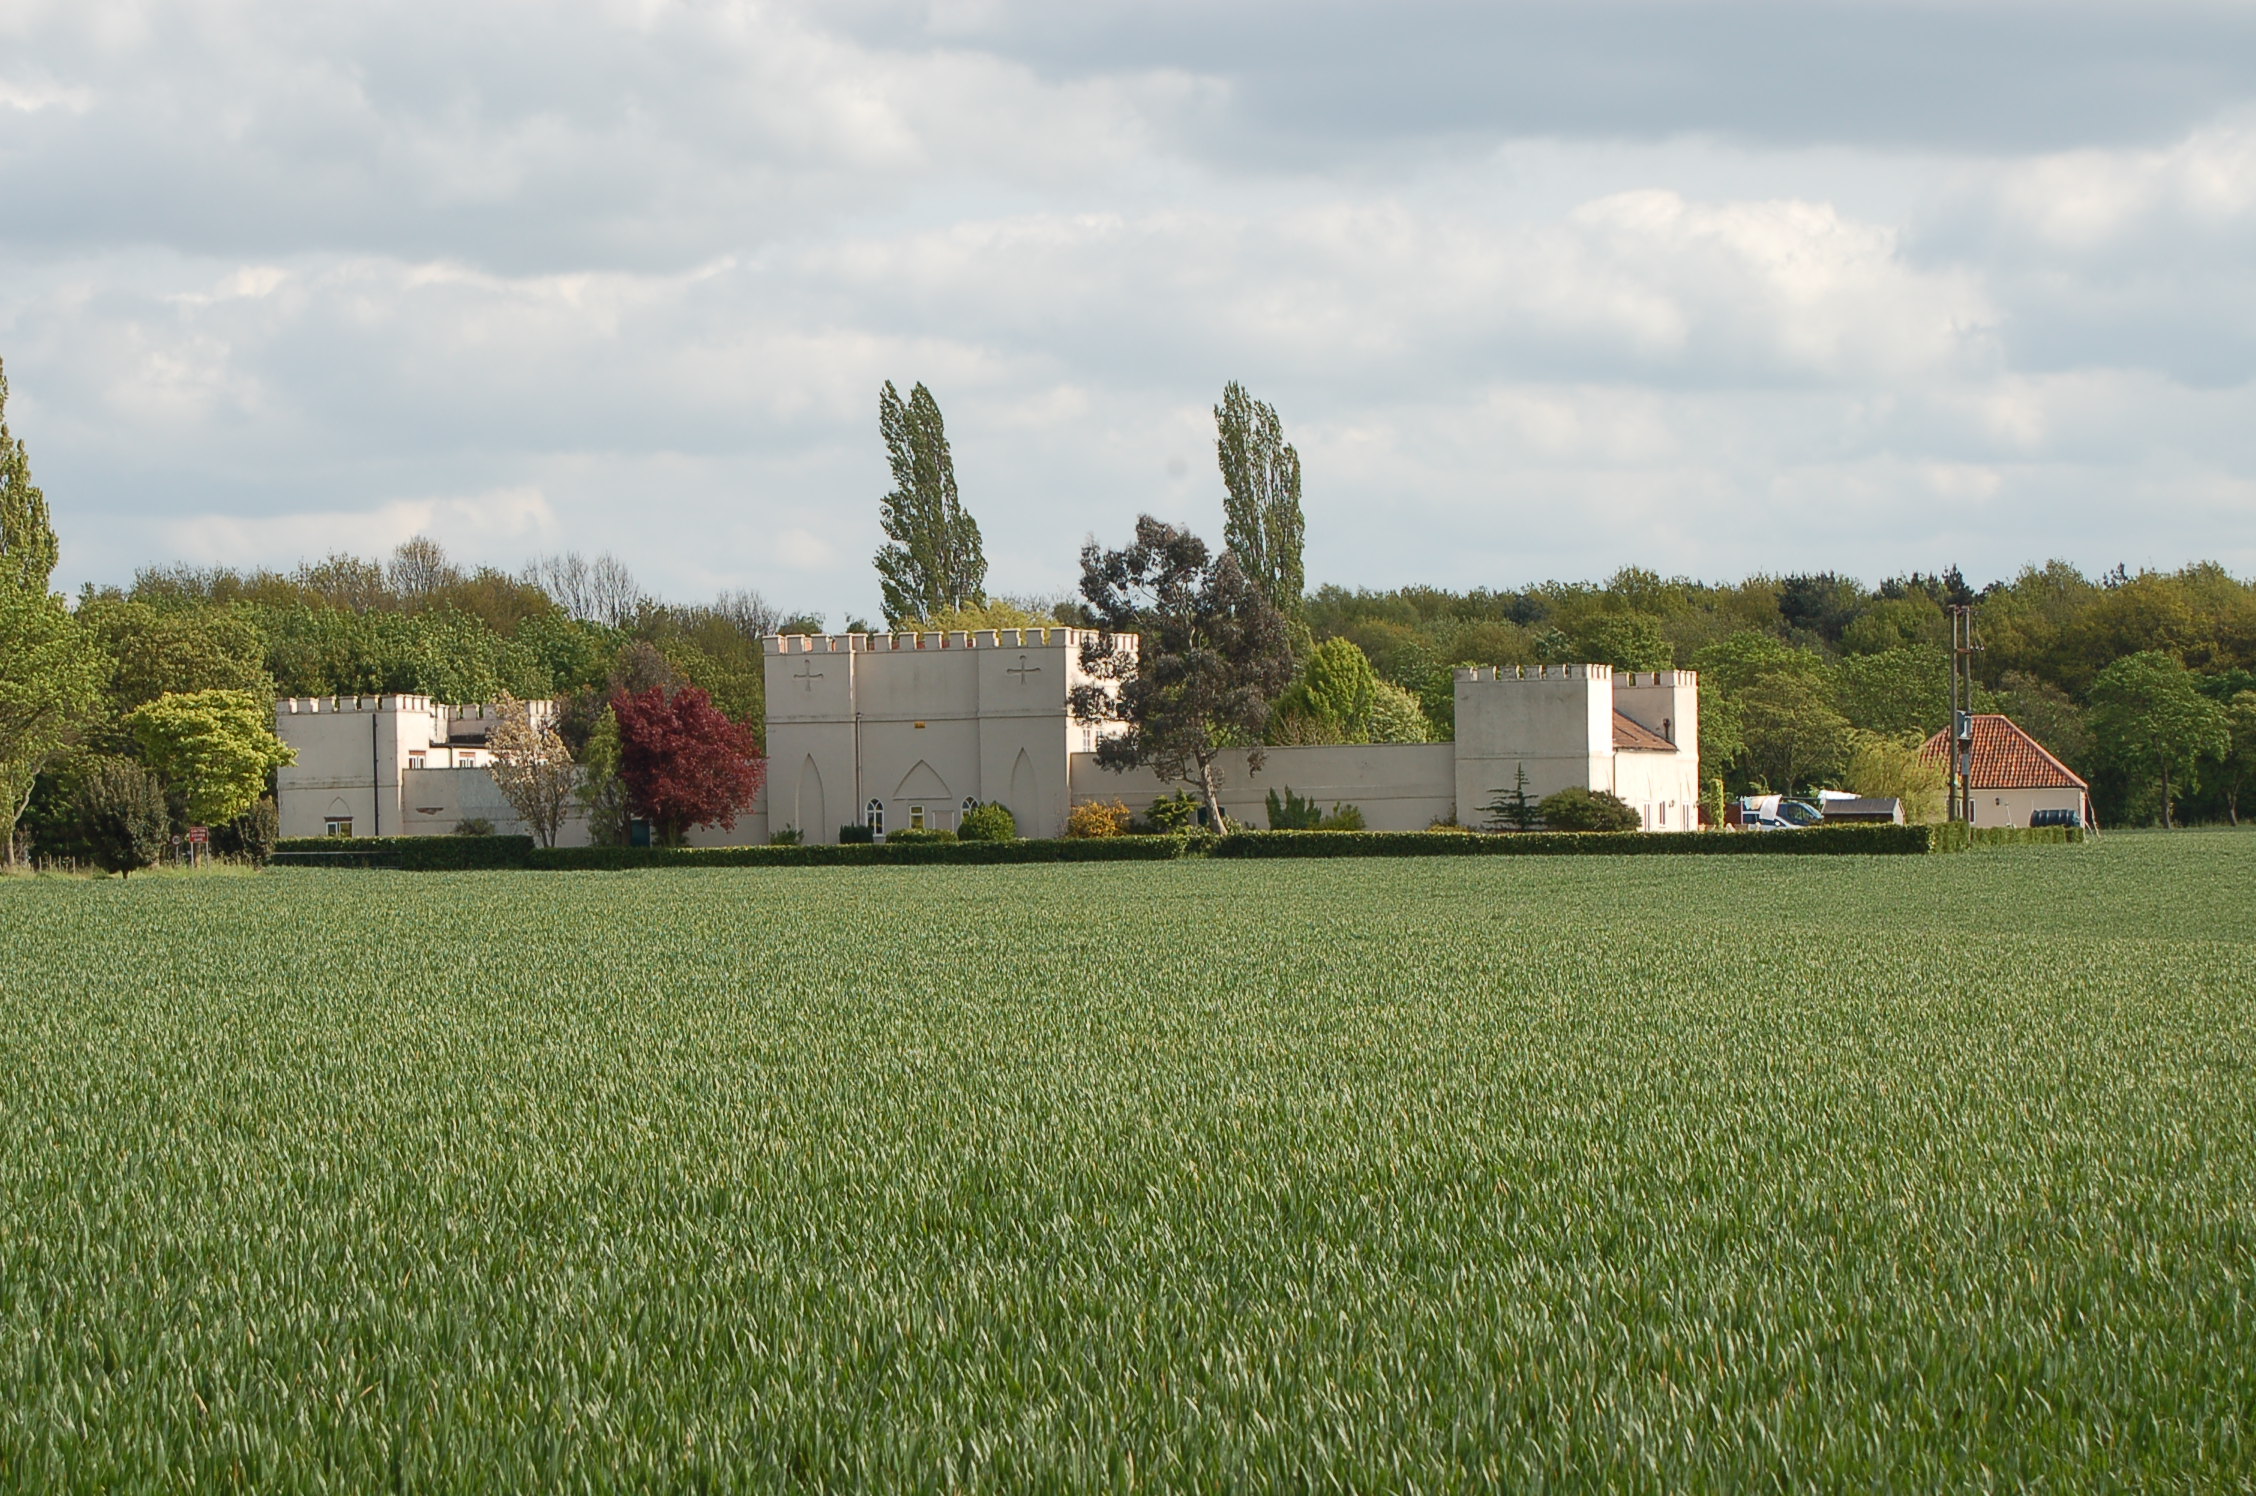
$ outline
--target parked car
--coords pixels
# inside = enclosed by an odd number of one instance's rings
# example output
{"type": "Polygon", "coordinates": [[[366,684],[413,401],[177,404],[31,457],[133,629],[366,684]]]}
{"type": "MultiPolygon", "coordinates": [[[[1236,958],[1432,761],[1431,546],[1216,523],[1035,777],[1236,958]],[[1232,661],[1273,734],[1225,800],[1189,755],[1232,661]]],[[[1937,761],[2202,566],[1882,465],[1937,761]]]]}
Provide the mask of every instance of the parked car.
{"type": "Polygon", "coordinates": [[[1794,830],[1822,823],[1823,817],[1818,810],[1804,802],[1786,799],[1780,795],[1744,797],[1737,802],[1737,824],[1746,830],[1794,830]]]}

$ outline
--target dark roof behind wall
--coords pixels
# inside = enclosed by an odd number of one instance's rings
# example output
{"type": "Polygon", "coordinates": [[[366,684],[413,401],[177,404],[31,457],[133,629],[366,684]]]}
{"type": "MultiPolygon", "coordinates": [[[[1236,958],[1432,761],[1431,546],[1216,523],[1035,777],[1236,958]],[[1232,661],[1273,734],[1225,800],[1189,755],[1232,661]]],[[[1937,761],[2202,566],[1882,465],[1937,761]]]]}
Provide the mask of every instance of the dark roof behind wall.
{"type": "Polygon", "coordinates": [[[1612,745],[1617,750],[1675,752],[1675,745],[1617,710],[1612,713],[1612,745]]]}

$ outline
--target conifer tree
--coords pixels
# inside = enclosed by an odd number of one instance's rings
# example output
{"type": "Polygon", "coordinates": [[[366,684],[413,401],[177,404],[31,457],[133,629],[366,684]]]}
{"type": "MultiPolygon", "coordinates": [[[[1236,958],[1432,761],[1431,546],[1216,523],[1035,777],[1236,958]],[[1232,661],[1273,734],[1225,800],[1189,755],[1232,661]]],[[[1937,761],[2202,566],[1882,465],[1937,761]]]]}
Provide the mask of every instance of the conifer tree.
{"type": "Polygon", "coordinates": [[[0,585],[25,593],[45,594],[58,557],[58,546],[43,493],[32,481],[24,443],[12,435],[5,418],[8,389],[4,365],[0,363],[0,585]]]}
{"type": "Polygon", "coordinates": [[[1296,450],[1283,439],[1281,423],[1274,407],[1255,399],[1235,380],[1226,386],[1222,403],[1214,408],[1218,431],[1217,454],[1227,494],[1224,543],[1249,578],[1289,622],[1301,619],[1305,578],[1303,558],[1304,524],[1301,500],[1301,466],[1296,450]]]}
{"type": "Polygon", "coordinates": [[[895,486],[881,502],[881,525],[890,542],[875,554],[888,626],[984,604],[985,561],[979,528],[960,502],[941,411],[928,389],[918,382],[905,402],[889,380],[880,395],[880,423],[895,486]]]}

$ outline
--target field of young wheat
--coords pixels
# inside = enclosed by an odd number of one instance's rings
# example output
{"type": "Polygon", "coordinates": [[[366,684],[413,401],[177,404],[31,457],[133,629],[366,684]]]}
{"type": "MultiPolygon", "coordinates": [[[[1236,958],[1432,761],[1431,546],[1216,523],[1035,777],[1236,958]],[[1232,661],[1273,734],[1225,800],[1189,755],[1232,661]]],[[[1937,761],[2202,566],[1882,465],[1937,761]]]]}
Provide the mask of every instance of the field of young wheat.
{"type": "Polygon", "coordinates": [[[1931,858],[1445,860],[550,874],[302,873],[0,886],[0,1487],[19,1489],[1339,1488],[2230,1487],[2256,1468],[2256,836],[2181,833],[1931,858]]]}

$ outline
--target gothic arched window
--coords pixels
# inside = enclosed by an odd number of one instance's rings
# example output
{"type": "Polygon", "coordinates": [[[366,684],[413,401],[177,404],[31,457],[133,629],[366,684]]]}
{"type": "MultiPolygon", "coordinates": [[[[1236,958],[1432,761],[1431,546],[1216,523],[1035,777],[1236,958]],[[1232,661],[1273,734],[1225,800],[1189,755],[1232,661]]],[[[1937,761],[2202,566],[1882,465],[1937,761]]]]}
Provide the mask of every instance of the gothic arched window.
{"type": "Polygon", "coordinates": [[[866,806],[865,821],[873,835],[883,835],[883,805],[881,799],[872,797],[866,806]]]}

